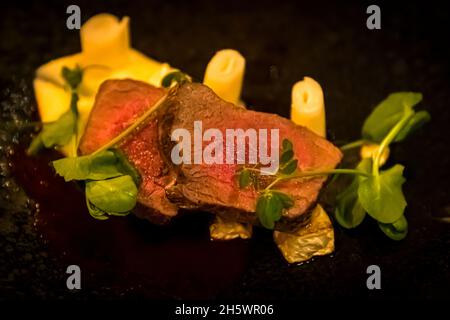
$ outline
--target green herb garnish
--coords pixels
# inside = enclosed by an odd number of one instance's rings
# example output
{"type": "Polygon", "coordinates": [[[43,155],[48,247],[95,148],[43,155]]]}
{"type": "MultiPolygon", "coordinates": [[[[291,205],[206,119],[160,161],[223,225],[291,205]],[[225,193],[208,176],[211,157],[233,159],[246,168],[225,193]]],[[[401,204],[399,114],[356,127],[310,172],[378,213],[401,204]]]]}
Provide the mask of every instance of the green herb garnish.
{"type": "Polygon", "coordinates": [[[398,220],[394,222],[389,224],[385,224],[380,222],[378,224],[381,230],[390,238],[394,240],[401,240],[406,237],[408,230],[408,224],[406,219],[403,214],[398,220]]]}
{"type": "Polygon", "coordinates": [[[349,143],[341,147],[342,151],[361,146],[366,143],[372,143],[379,144],[385,138],[388,133],[401,119],[406,111],[414,113],[403,126],[401,130],[397,133],[395,138],[392,142],[401,142],[417,130],[431,119],[430,114],[426,111],[420,111],[416,112],[414,108],[422,99],[422,94],[411,92],[399,92],[388,95],[388,97],[375,107],[371,114],[366,119],[362,128],[362,139],[349,143]]]}
{"type": "MultiPolygon", "coordinates": [[[[291,197],[281,192],[274,190],[273,187],[276,183],[271,183],[265,188],[259,191],[259,195],[256,204],[256,212],[260,222],[265,228],[273,229],[275,222],[279,220],[281,217],[283,209],[288,209],[293,206],[293,201],[291,197]]],[[[292,149],[293,145],[288,139],[283,139],[281,154],[279,162],[279,167],[275,175],[275,179],[281,179],[291,174],[296,170],[298,161],[293,159],[294,153],[292,149]]],[[[240,188],[245,188],[252,185],[259,190],[259,180],[260,170],[255,167],[248,168],[244,166],[239,173],[239,182],[240,188]]]]}
{"type": "Polygon", "coordinates": [[[362,139],[344,146],[343,150],[359,146],[367,142],[372,143],[379,143],[379,147],[373,158],[363,160],[358,167],[363,167],[365,171],[372,174],[368,177],[361,177],[355,178],[349,187],[337,196],[337,202],[335,213],[338,223],[345,228],[354,228],[362,222],[366,212],[377,221],[380,228],[390,239],[401,240],[407,235],[407,222],[404,216],[404,211],[407,204],[402,191],[402,185],[406,180],[403,175],[404,167],[397,164],[386,170],[380,171],[380,160],[384,151],[392,143],[402,141],[431,119],[427,111],[415,111],[413,107],[422,100],[422,94],[410,92],[398,92],[390,95],[375,108],[364,123],[362,130],[362,139]]]}
{"type": "MultiPolygon", "coordinates": [[[[361,224],[365,217],[366,213],[359,199],[358,194],[358,190],[360,183],[364,176],[355,176],[347,189],[346,189],[338,195],[337,194],[336,200],[337,204],[335,210],[335,215],[336,219],[340,225],[346,228],[353,228],[361,224]]],[[[371,165],[371,159],[364,159],[357,165],[356,169],[366,173],[370,175],[371,165]]]]}
{"type": "MultiPolygon", "coordinates": [[[[86,182],[86,199],[92,205],[88,207],[93,206],[105,214],[103,216],[110,215],[123,216],[129,214],[136,204],[138,189],[131,176],[127,175],[123,175],[110,179],[95,181],[90,181],[86,182]]],[[[93,214],[90,209],[91,216],[98,218],[98,213],[97,211],[93,214]]]]}
{"type": "MultiPolygon", "coordinates": [[[[70,108],[59,117],[55,122],[45,123],[42,126],[41,132],[33,139],[27,151],[28,155],[36,154],[41,148],[51,148],[57,146],[61,147],[69,143],[73,138],[77,139],[78,111],[77,105],[79,98],[77,91],[83,77],[83,71],[78,65],[72,69],[65,67],[62,68],[61,74],[71,92],[70,108]]],[[[76,155],[76,145],[75,147],[74,155],[76,155]]]]}
{"type": "Polygon", "coordinates": [[[164,77],[161,82],[161,86],[165,88],[169,88],[174,83],[182,84],[183,83],[192,81],[191,77],[184,73],[180,71],[173,71],[175,72],[171,72],[164,76],[164,77]]]}
{"type": "Polygon", "coordinates": [[[140,179],[139,175],[132,165],[130,164],[119,150],[114,149],[110,149],[98,153],[85,156],[64,158],[52,162],[56,172],[67,181],[77,180],[81,181],[85,181],[85,193],[89,211],[92,216],[98,219],[105,219],[110,215],[126,215],[133,209],[136,203],[137,192],[140,179]]]}
{"type": "Polygon", "coordinates": [[[403,174],[404,167],[400,165],[396,165],[389,169],[373,175],[367,178],[361,178],[358,189],[358,197],[361,204],[368,214],[381,223],[392,223],[399,219],[402,215],[406,206],[406,201],[402,192],[402,185],[405,181],[403,174]]]}
{"type": "Polygon", "coordinates": [[[380,228],[391,239],[400,240],[406,237],[408,226],[404,213],[407,204],[402,191],[402,185],[406,180],[403,175],[404,167],[397,164],[386,170],[380,170],[380,159],[384,151],[392,143],[402,141],[431,119],[427,111],[416,111],[412,108],[422,100],[422,95],[417,93],[403,92],[392,94],[375,108],[366,120],[363,126],[362,133],[363,139],[345,145],[342,149],[350,149],[361,145],[366,142],[380,143],[379,147],[372,159],[363,159],[355,169],[339,169],[304,172],[297,172],[297,161],[294,156],[292,143],[288,140],[284,139],[280,160],[280,166],[272,181],[266,188],[259,190],[258,178],[260,173],[258,169],[245,167],[239,171],[239,187],[244,188],[253,185],[258,192],[256,207],[256,213],[262,225],[273,230],[275,222],[281,218],[283,210],[293,206],[292,197],[274,189],[277,183],[284,180],[306,178],[316,176],[347,174],[354,176],[349,186],[336,197],[335,217],[339,224],[346,228],[354,228],[361,224],[367,214],[377,221],[380,228]]]}
{"type": "Polygon", "coordinates": [[[276,173],[272,176],[273,180],[264,188],[259,187],[261,183],[260,178],[261,171],[255,167],[244,167],[238,171],[239,175],[239,184],[240,188],[245,188],[249,186],[253,186],[258,191],[258,195],[256,203],[256,213],[261,224],[268,229],[273,229],[276,222],[281,218],[283,210],[291,208],[294,204],[292,197],[287,194],[276,189],[276,185],[282,181],[294,179],[308,178],[316,176],[325,176],[331,174],[339,174],[370,175],[362,171],[349,169],[337,169],[321,171],[313,171],[297,172],[298,160],[294,158],[293,145],[288,139],[284,139],[282,143],[281,155],[279,161],[279,167],[276,173]]]}
{"type": "Polygon", "coordinates": [[[97,219],[104,220],[111,216],[123,216],[129,214],[131,210],[135,207],[137,201],[138,187],[141,181],[140,175],[120,150],[115,148],[116,145],[145,121],[154,112],[161,106],[167,97],[166,94],[151,108],[145,112],[132,124],[114,138],[91,154],[83,156],[63,158],[52,162],[55,171],[67,181],[77,180],[85,182],[85,194],[87,207],[91,216],[97,219]]]}
{"type": "Polygon", "coordinates": [[[258,195],[256,203],[256,213],[261,224],[266,228],[273,229],[276,222],[281,218],[283,210],[291,208],[294,204],[292,197],[285,193],[280,191],[275,188],[278,183],[282,181],[293,179],[307,178],[317,176],[325,176],[329,174],[367,174],[361,171],[346,169],[338,169],[322,171],[317,171],[297,172],[298,160],[294,158],[293,145],[289,139],[283,139],[279,162],[279,167],[276,173],[272,176],[273,180],[264,188],[259,187],[261,183],[260,178],[261,171],[255,167],[244,167],[239,170],[239,184],[240,188],[244,188],[252,186],[258,191],[258,195]]]}

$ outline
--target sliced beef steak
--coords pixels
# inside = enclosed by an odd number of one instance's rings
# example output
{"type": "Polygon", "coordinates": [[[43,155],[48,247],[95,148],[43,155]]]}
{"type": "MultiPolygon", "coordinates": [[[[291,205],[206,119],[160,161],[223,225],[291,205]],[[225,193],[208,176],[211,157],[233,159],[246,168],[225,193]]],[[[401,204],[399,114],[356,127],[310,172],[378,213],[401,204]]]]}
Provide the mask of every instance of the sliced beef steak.
{"type": "MultiPolygon", "coordinates": [[[[153,222],[165,222],[178,213],[178,208],[199,209],[222,215],[227,219],[258,224],[255,209],[257,194],[253,188],[240,189],[237,180],[237,173],[241,166],[237,164],[187,164],[175,165],[171,159],[171,152],[176,143],[171,140],[171,133],[178,128],[187,129],[193,137],[194,121],[202,120],[203,132],[211,128],[218,129],[223,132],[227,129],[278,129],[280,140],[287,138],[293,142],[295,157],[299,160],[298,171],[334,168],[341,159],[341,152],[327,141],[308,130],[276,115],[251,111],[223,101],[208,88],[199,84],[184,84],[172,92],[161,107],[152,114],[143,125],[118,145],[141,174],[143,181],[139,189],[137,215],[147,218],[153,222]]],[[[80,150],[82,154],[89,154],[105,144],[125,129],[160,99],[166,92],[142,82],[131,80],[110,80],[103,83],[99,91],[83,136],[80,142],[80,150]]],[[[307,221],[311,210],[326,179],[321,177],[307,179],[286,181],[277,185],[278,189],[292,196],[295,202],[294,206],[283,214],[283,218],[275,225],[278,230],[291,230],[307,221]]],[[[204,147],[209,143],[204,141],[204,147]]]]}
{"type": "MultiPolygon", "coordinates": [[[[280,146],[282,140],[286,138],[293,142],[295,156],[298,160],[298,170],[302,171],[334,168],[340,162],[342,155],[338,149],[325,139],[315,134],[304,127],[296,125],[291,121],[276,115],[247,110],[221,100],[211,89],[203,85],[191,83],[182,85],[167,98],[164,108],[165,116],[160,123],[160,131],[161,147],[168,163],[170,163],[171,150],[178,143],[171,140],[171,133],[178,128],[187,129],[193,138],[194,126],[194,121],[202,121],[203,132],[211,128],[219,129],[225,138],[226,129],[269,129],[279,129],[280,146]]],[[[255,209],[257,194],[253,188],[240,189],[237,179],[237,172],[243,165],[233,164],[188,164],[172,165],[177,172],[176,183],[166,189],[169,199],[182,208],[194,208],[212,212],[223,215],[230,219],[258,224],[255,209]]],[[[311,210],[314,206],[320,191],[326,179],[324,176],[300,180],[290,180],[278,184],[276,188],[294,197],[294,206],[285,212],[282,218],[276,225],[276,229],[283,230],[291,230],[307,221],[311,210]]],[[[194,141],[192,137],[191,150],[194,150],[194,141]]],[[[203,148],[211,142],[204,141],[203,148]]],[[[227,151],[223,145],[223,155],[227,151]]]]}
{"type": "MultiPolygon", "coordinates": [[[[105,144],[125,129],[147,110],[151,107],[165,94],[165,90],[154,87],[143,82],[125,79],[126,80],[107,80],[100,87],[83,136],[81,139],[79,147],[81,154],[89,154],[105,144]]],[[[160,156],[158,133],[158,123],[164,115],[159,109],[149,117],[144,125],[133,134],[126,138],[119,146],[129,160],[141,174],[142,180],[138,195],[138,205],[135,212],[138,216],[144,217],[156,223],[164,223],[177,213],[177,206],[168,200],[165,193],[165,188],[174,182],[175,176],[160,156]]]]}

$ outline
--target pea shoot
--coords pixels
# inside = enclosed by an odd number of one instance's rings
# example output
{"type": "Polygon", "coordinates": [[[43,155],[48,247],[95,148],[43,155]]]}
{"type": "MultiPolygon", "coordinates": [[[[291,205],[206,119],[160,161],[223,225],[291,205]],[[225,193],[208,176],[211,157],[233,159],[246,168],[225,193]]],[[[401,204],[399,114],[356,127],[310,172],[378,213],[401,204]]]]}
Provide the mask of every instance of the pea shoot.
{"type": "Polygon", "coordinates": [[[110,149],[93,154],[84,156],[63,158],[52,162],[55,171],[67,181],[77,180],[85,182],[85,191],[86,201],[89,212],[94,218],[103,220],[108,218],[111,215],[121,216],[126,215],[135,207],[140,179],[139,173],[136,170],[127,160],[123,154],[119,149],[110,149]]]}
{"type": "MultiPolygon", "coordinates": [[[[64,113],[55,121],[43,124],[40,132],[32,141],[26,153],[33,156],[35,154],[40,150],[44,148],[51,148],[56,146],[61,147],[68,144],[73,139],[77,140],[78,112],[78,101],[79,99],[78,90],[83,78],[83,70],[78,65],[71,69],[67,67],[63,67],[61,71],[61,75],[71,92],[71,97],[69,109],[64,113]]],[[[76,144],[75,142],[74,147],[73,155],[76,156],[76,144]]]]}
{"type": "Polygon", "coordinates": [[[164,76],[162,80],[161,81],[161,86],[165,88],[169,88],[170,87],[174,84],[181,84],[185,82],[190,82],[192,81],[191,77],[184,73],[180,71],[173,71],[164,76]]]}
{"type": "MultiPolygon", "coordinates": [[[[273,229],[275,222],[281,218],[283,209],[288,209],[293,206],[294,202],[292,198],[286,194],[273,189],[273,187],[279,180],[278,179],[289,176],[297,170],[298,160],[294,158],[293,146],[292,142],[287,139],[284,139],[282,145],[282,150],[280,158],[279,167],[275,175],[276,179],[270,184],[262,190],[259,190],[259,194],[256,205],[256,212],[260,222],[265,228],[273,229]]],[[[239,173],[239,184],[240,188],[245,188],[251,185],[259,189],[259,169],[255,169],[255,167],[249,168],[244,166],[239,173]]]]}
{"type": "Polygon", "coordinates": [[[398,92],[390,95],[377,106],[365,121],[362,130],[362,139],[343,146],[343,150],[357,147],[366,142],[379,143],[379,147],[372,159],[364,159],[353,169],[339,169],[298,172],[297,167],[298,163],[294,156],[292,143],[288,139],[283,140],[280,162],[280,166],[271,183],[265,188],[260,190],[258,181],[260,173],[258,169],[245,167],[239,171],[239,187],[244,188],[253,185],[258,193],[256,204],[256,212],[262,225],[269,229],[273,229],[276,221],[280,219],[284,210],[293,206],[294,202],[289,195],[276,190],[277,182],[293,179],[303,179],[318,176],[337,175],[344,174],[353,175],[350,185],[336,196],[335,215],[337,222],[346,229],[355,228],[363,222],[367,214],[376,220],[381,230],[390,238],[394,240],[401,240],[407,235],[408,225],[404,213],[407,204],[402,190],[402,186],[406,180],[403,175],[404,166],[397,164],[386,170],[380,170],[380,162],[382,154],[391,143],[401,142],[431,119],[427,111],[415,111],[413,107],[422,100],[422,94],[410,92],[398,92]]]}
{"type": "Polygon", "coordinates": [[[141,178],[138,171],[134,167],[127,159],[121,150],[116,147],[122,140],[137,128],[155,112],[163,103],[166,99],[168,95],[164,95],[156,104],[141,115],[136,121],[107,143],[89,155],[62,158],[52,162],[55,171],[67,181],[75,180],[84,182],[86,203],[88,209],[91,216],[102,221],[112,216],[124,216],[130,213],[137,203],[138,188],[141,182],[141,178]]]}
{"type": "Polygon", "coordinates": [[[366,213],[376,220],[381,230],[390,238],[394,240],[400,240],[407,236],[408,226],[404,213],[407,204],[402,191],[402,186],[406,180],[403,175],[404,166],[397,164],[386,170],[380,170],[381,155],[391,144],[403,141],[432,118],[427,111],[415,111],[414,107],[422,100],[422,94],[411,92],[398,92],[390,95],[377,106],[365,121],[362,130],[362,139],[346,145],[341,149],[346,150],[367,142],[372,143],[379,143],[379,147],[371,159],[363,159],[357,167],[371,174],[367,177],[359,177],[353,180],[350,186],[338,195],[335,213],[336,219],[340,225],[346,228],[355,228],[364,220],[366,213]]]}

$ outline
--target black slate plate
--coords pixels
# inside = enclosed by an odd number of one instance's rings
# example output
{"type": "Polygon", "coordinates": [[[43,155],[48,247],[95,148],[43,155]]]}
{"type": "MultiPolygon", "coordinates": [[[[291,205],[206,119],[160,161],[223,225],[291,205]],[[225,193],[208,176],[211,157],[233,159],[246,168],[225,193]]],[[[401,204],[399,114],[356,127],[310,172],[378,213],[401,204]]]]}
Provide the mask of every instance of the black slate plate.
{"type": "Polygon", "coordinates": [[[74,185],[65,184],[53,175],[46,163],[57,155],[47,152],[36,161],[23,156],[23,147],[29,140],[29,134],[19,134],[7,125],[10,121],[36,118],[32,81],[35,68],[54,58],[79,51],[78,33],[65,28],[67,3],[56,1],[48,3],[16,2],[2,7],[0,54],[0,80],[2,84],[0,146],[0,299],[33,298],[67,299],[156,298],[162,299],[213,298],[297,300],[327,298],[392,299],[448,299],[450,280],[450,226],[437,218],[450,215],[449,189],[450,185],[449,128],[449,11],[439,5],[405,3],[382,5],[382,30],[370,31],[365,26],[367,4],[310,3],[311,1],[273,4],[263,1],[243,4],[237,1],[211,2],[141,2],[114,1],[102,2],[78,1],[84,22],[95,13],[104,12],[131,16],[132,46],[157,59],[169,62],[201,80],[205,65],[216,50],[230,47],[241,51],[248,61],[243,98],[252,109],[288,116],[291,85],[307,74],[318,80],[324,88],[329,135],[333,141],[350,141],[358,137],[362,122],[373,106],[391,92],[404,90],[419,91],[424,94],[424,105],[432,116],[432,123],[408,141],[393,148],[391,160],[406,165],[407,182],[404,189],[408,203],[407,212],[410,228],[409,236],[402,242],[392,242],[384,237],[373,223],[367,221],[358,229],[350,232],[336,226],[336,253],[301,265],[287,265],[273,243],[269,232],[258,230],[253,240],[211,244],[207,238],[209,216],[203,213],[180,219],[168,228],[159,228],[132,217],[100,224],[90,219],[84,210],[81,195],[74,185]],[[83,271],[83,289],[77,292],[67,291],[65,269],[68,264],[79,264],[83,271]],[[382,275],[382,289],[369,291],[366,286],[366,268],[372,264],[380,265],[382,275]],[[35,216],[37,203],[41,211],[35,216]]]}

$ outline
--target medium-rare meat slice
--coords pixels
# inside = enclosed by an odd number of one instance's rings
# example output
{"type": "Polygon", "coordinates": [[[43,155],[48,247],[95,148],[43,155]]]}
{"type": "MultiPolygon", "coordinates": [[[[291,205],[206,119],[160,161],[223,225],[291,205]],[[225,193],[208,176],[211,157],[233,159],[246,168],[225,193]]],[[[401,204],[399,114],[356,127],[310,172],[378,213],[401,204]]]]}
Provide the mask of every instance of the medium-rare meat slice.
{"type": "MultiPolygon", "coordinates": [[[[326,169],[334,168],[340,161],[342,156],[341,152],[331,143],[307,129],[277,115],[247,110],[222,100],[210,89],[204,85],[192,83],[182,85],[167,98],[164,108],[166,115],[160,123],[160,135],[162,148],[167,162],[170,163],[171,150],[178,143],[171,140],[171,133],[178,128],[185,128],[194,136],[194,121],[202,120],[202,128],[203,132],[211,128],[219,129],[225,138],[226,129],[271,129],[279,129],[279,140],[288,139],[293,143],[295,156],[298,160],[298,171],[326,169]]],[[[216,213],[238,221],[258,224],[257,217],[255,213],[257,194],[253,188],[240,189],[236,174],[243,165],[233,164],[188,164],[172,165],[177,172],[177,179],[175,184],[166,189],[169,199],[184,208],[196,208],[216,213]]],[[[276,188],[292,196],[294,200],[294,206],[285,212],[275,228],[281,230],[292,230],[308,220],[311,209],[315,206],[319,192],[327,178],[320,176],[312,178],[292,180],[281,182],[276,188]]],[[[194,150],[194,139],[191,138],[191,150],[194,150]]],[[[203,148],[210,143],[203,141],[203,148]]],[[[226,152],[225,141],[223,155],[226,152]]],[[[271,142],[266,142],[269,147],[271,142]]]]}
{"type": "MultiPolygon", "coordinates": [[[[109,80],[104,82],[99,89],[96,99],[79,146],[81,154],[89,154],[101,147],[128,127],[140,116],[151,107],[165,94],[165,90],[157,88],[143,82],[125,79],[126,80],[109,80]]],[[[136,214],[157,223],[164,223],[177,213],[177,207],[166,198],[165,188],[173,182],[175,178],[174,174],[160,156],[158,133],[158,123],[164,115],[159,109],[149,117],[143,126],[120,143],[119,147],[139,172],[142,179],[138,195],[138,205],[135,210],[136,214]]]]}

